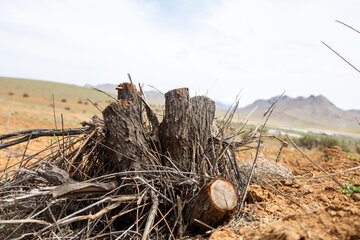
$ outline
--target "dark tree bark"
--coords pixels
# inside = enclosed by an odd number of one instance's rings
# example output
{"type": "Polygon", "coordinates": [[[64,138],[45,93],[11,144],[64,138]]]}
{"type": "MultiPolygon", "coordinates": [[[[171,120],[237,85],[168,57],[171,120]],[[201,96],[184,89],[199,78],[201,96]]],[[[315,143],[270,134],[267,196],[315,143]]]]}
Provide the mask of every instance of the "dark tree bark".
{"type": "Polygon", "coordinates": [[[211,137],[211,129],[213,121],[215,114],[215,102],[209,98],[205,96],[197,96],[190,99],[192,107],[192,114],[190,130],[190,134],[191,138],[199,143],[203,148],[207,148],[209,138],[211,137]]]}
{"type": "Polygon", "coordinates": [[[192,172],[196,171],[200,174],[205,174],[206,170],[210,168],[206,160],[207,149],[210,137],[212,137],[211,130],[212,125],[215,114],[215,102],[209,98],[205,96],[197,96],[190,99],[191,104],[192,108],[192,114],[190,128],[190,136],[192,143],[193,158],[192,167],[192,172]]]}
{"type": "MultiPolygon", "coordinates": [[[[164,154],[168,156],[177,163],[180,168],[184,170],[188,170],[190,166],[189,162],[192,158],[191,144],[190,137],[190,127],[192,111],[191,106],[189,99],[189,92],[187,88],[180,88],[169,91],[165,95],[165,115],[161,124],[160,129],[160,139],[162,147],[164,154]]],[[[170,164],[165,159],[165,164],[168,165],[170,164]]]]}
{"type": "Polygon", "coordinates": [[[106,137],[105,141],[106,145],[112,149],[113,161],[115,161],[115,165],[119,171],[128,170],[137,170],[146,169],[146,165],[150,163],[150,159],[146,156],[148,156],[145,151],[151,148],[146,138],[148,134],[142,121],[141,116],[141,110],[139,106],[139,100],[136,87],[130,83],[122,83],[116,88],[118,91],[118,97],[119,101],[112,103],[105,108],[103,112],[104,123],[106,131],[106,137]]]}
{"type": "Polygon", "coordinates": [[[199,192],[197,196],[193,201],[189,203],[185,212],[184,220],[187,224],[188,222],[189,230],[198,232],[204,231],[209,229],[205,227],[201,224],[197,223],[195,219],[199,220],[204,223],[212,227],[216,227],[229,219],[231,215],[234,211],[237,205],[238,197],[236,189],[234,185],[229,181],[225,179],[221,178],[217,178],[210,182],[199,192]]]}
{"type": "Polygon", "coordinates": [[[149,147],[149,146],[145,138],[146,133],[140,120],[139,115],[132,103],[127,101],[118,101],[112,103],[104,109],[103,114],[106,131],[106,137],[105,142],[107,146],[114,150],[113,153],[116,165],[120,171],[125,170],[135,170],[146,169],[145,165],[150,164],[150,160],[145,152],[149,147]]]}

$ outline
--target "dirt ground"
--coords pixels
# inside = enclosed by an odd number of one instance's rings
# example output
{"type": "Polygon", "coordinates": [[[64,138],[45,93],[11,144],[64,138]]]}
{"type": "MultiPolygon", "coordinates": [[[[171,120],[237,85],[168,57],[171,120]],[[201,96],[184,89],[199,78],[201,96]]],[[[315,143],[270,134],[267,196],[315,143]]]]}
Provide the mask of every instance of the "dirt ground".
{"type": "MultiPolygon", "coordinates": [[[[248,221],[243,221],[237,229],[224,229],[217,231],[210,236],[210,240],[231,239],[301,239],[360,239],[360,201],[354,196],[349,197],[341,192],[338,185],[329,177],[320,178],[287,180],[274,181],[271,185],[278,190],[274,190],[269,186],[251,185],[248,193],[246,209],[248,221]]],[[[330,173],[339,172],[359,165],[360,160],[349,156],[338,147],[334,147],[320,152],[305,152],[314,160],[330,173]]],[[[294,149],[289,148],[284,150],[280,162],[291,170],[296,177],[309,177],[326,175],[309,161],[303,157],[294,149]]],[[[334,176],[343,185],[352,179],[352,185],[360,185],[360,170],[334,176]]],[[[272,149],[267,149],[263,151],[271,154],[272,149]]]]}
{"type": "MultiPolygon", "coordinates": [[[[280,163],[291,170],[294,176],[298,178],[294,180],[279,180],[271,182],[271,186],[265,185],[251,185],[246,200],[245,211],[247,220],[240,223],[232,229],[221,229],[208,236],[210,240],[239,239],[360,239],[360,202],[354,197],[349,197],[341,192],[338,185],[329,177],[315,178],[313,177],[324,175],[317,167],[299,154],[295,149],[289,147],[284,149],[280,159],[280,163]]],[[[54,128],[53,111],[50,100],[14,98],[2,97],[0,101],[0,133],[9,132],[32,128],[54,128]],[[12,103],[12,99],[15,99],[9,125],[7,126],[8,118],[12,103]]],[[[305,151],[308,155],[330,173],[340,172],[359,165],[360,160],[350,156],[337,147],[318,152],[312,151],[305,151]]],[[[64,127],[80,127],[79,123],[90,118],[92,114],[99,113],[93,106],[80,105],[75,102],[57,103],[57,124],[61,127],[60,112],[64,117],[64,127]],[[67,106],[72,110],[65,110],[67,106]]],[[[21,160],[27,143],[23,143],[5,150],[0,150],[0,177],[3,169],[21,160]]],[[[343,185],[352,179],[352,185],[360,185],[360,171],[357,170],[334,176],[343,185]]],[[[42,138],[31,141],[25,153],[31,154],[43,149],[51,142],[51,138],[42,138]]],[[[274,158],[277,148],[264,146],[261,153],[270,158],[274,158]]],[[[252,159],[251,155],[244,154],[240,156],[240,161],[252,159]]]]}
{"type": "MultiPolygon", "coordinates": [[[[68,101],[64,102],[60,101],[55,101],[55,107],[56,125],[54,118],[54,110],[52,106],[52,98],[46,99],[32,96],[25,98],[20,95],[0,95],[0,134],[18,131],[27,129],[48,128],[57,128],[61,129],[63,124],[63,128],[76,128],[81,127],[80,122],[87,121],[95,114],[100,114],[102,113],[89,103],[85,105],[83,101],[80,105],[77,101],[68,101]]],[[[17,163],[23,159],[23,154],[28,155],[41,151],[55,139],[51,138],[38,138],[38,139],[31,140],[26,148],[27,143],[23,143],[9,148],[0,150],[0,171],[17,163]]],[[[50,152],[46,152],[38,156],[40,157],[50,152]]],[[[100,106],[106,104],[101,102],[100,106]]],[[[2,174],[0,172],[0,179],[2,174]]]]}

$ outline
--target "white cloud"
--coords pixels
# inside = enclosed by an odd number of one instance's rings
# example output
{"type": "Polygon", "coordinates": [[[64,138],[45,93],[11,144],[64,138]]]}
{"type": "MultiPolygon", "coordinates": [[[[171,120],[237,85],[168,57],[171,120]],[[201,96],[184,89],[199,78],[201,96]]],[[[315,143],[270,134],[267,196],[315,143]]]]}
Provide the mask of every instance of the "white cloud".
{"type": "Polygon", "coordinates": [[[356,1],[282,1],[278,0],[246,1],[167,1],[97,1],[93,0],[61,1],[32,1],[2,0],[0,4],[0,75],[38,78],[79,84],[109,82],[117,83],[126,79],[126,73],[131,72],[135,80],[151,84],[164,91],[173,88],[186,86],[198,93],[208,93],[211,97],[230,103],[243,87],[242,105],[259,98],[267,98],[286,90],[290,96],[317,94],[323,94],[340,106],[346,108],[360,108],[358,101],[359,75],[320,43],[320,39],[327,42],[355,64],[360,66],[359,35],[335,22],[337,18],[360,28],[360,18],[358,14],[360,3],[356,1]]]}

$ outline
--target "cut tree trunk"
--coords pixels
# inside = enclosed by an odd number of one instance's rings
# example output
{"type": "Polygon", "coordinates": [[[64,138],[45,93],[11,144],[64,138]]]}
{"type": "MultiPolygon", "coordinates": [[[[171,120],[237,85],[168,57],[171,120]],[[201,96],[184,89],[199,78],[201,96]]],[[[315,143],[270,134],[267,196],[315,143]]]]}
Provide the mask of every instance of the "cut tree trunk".
{"type": "Polygon", "coordinates": [[[229,219],[231,215],[234,211],[237,205],[238,197],[236,189],[234,185],[229,181],[223,178],[216,178],[210,182],[201,190],[197,196],[187,207],[184,218],[187,224],[188,222],[189,230],[199,232],[208,230],[210,229],[201,224],[196,221],[197,220],[210,226],[215,228],[216,227],[229,219]]]}
{"type": "Polygon", "coordinates": [[[209,138],[211,137],[211,129],[213,121],[215,114],[215,102],[209,98],[205,96],[195,96],[190,99],[191,104],[192,108],[192,116],[191,120],[190,132],[191,138],[197,142],[201,147],[206,148],[207,147],[209,138]]]}
{"type": "MultiPolygon", "coordinates": [[[[175,161],[180,168],[184,170],[188,170],[190,166],[190,161],[192,158],[191,144],[190,137],[190,125],[192,113],[191,105],[189,99],[189,93],[188,88],[180,88],[169,91],[165,95],[165,115],[163,120],[160,126],[160,139],[163,151],[166,156],[175,161]]],[[[170,164],[166,159],[164,164],[170,166],[170,164]]]]}
{"type": "MultiPolygon", "coordinates": [[[[164,153],[166,155],[180,166],[183,170],[195,172],[195,166],[205,166],[199,162],[202,161],[211,135],[211,129],[215,113],[215,103],[209,98],[205,96],[197,96],[189,99],[189,93],[187,88],[182,88],[169,91],[165,95],[165,115],[160,128],[161,145],[164,153]]],[[[198,172],[203,174],[203,171],[198,172]]]]}
{"type": "Polygon", "coordinates": [[[150,164],[150,160],[146,156],[145,149],[150,148],[145,138],[145,132],[142,126],[138,113],[131,102],[125,101],[119,101],[117,102],[113,102],[104,109],[103,114],[106,131],[106,136],[105,140],[106,146],[110,147],[116,163],[117,170],[121,171],[126,170],[137,170],[146,169],[145,165],[150,164]]]}
{"type": "Polygon", "coordinates": [[[200,174],[205,174],[206,168],[210,168],[206,160],[207,148],[208,148],[209,140],[212,136],[211,131],[215,114],[215,102],[209,98],[205,96],[195,96],[190,99],[192,110],[191,122],[190,129],[190,138],[192,142],[192,146],[193,158],[191,172],[197,172],[200,174]]]}
{"type": "Polygon", "coordinates": [[[106,131],[106,135],[105,144],[111,149],[110,151],[113,156],[113,160],[118,171],[131,170],[139,170],[146,169],[146,165],[150,164],[150,160],[147,156],[149,155],[145,151],[150,148],[149,144],[145,136],[148,134],[144,128],[141,118],[140,108],[138,106],[137,90],[134,85],[127,83],[123,83],[118,86],[118,96],[120,100],[112,103],[105,108],[103,112],[104,123],[106,131]]]}

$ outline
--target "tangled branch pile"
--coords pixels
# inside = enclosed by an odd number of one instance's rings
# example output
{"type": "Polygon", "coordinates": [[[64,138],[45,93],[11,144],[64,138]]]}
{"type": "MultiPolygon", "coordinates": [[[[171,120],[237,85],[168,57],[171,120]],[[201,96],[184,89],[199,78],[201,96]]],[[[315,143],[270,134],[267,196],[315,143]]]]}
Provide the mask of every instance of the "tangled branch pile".
{"type": "Polygon", "coordinates": [[[37,154],[23,159],[18,169],[6,172],[0,186],[0,210],[4,217],[1,219],[3,238],[18,238],[39,237],[43,239],[55,238],[70,239],[90,239],[105,238],[118,239],[151,239],[180,238],[193,233],[204,232],[228,221],[239,209],[241,195],[251,174],[243,176],[236,159],[236,149],[243,147],[247,148],[259,138],[253,133],[245,135],[240,141],[233,141],[242,131],[229,137],[225,133],[237,107],[230,111],[217,127],[214,122],[215,104],[210,98],[203,96],[189,97],[188,89],[184,88],[172,90],[165,94],[165,114],[161,123],[144,99],[142,90],[138,91],[133,84],[123,83],[118,86],[118,98],[103,110],[102,118],[94,116],[91,122],[83,122],[83,128],[74,130],[35,131],[26,131],[0,136],[0,140],[17,138],[9,142],[0,144],[0,148],[5,147],[40,136],[59,136],[58,141],[49,147],[51,153],[25,168],[26,163],[34,158],[37,154]]]}

